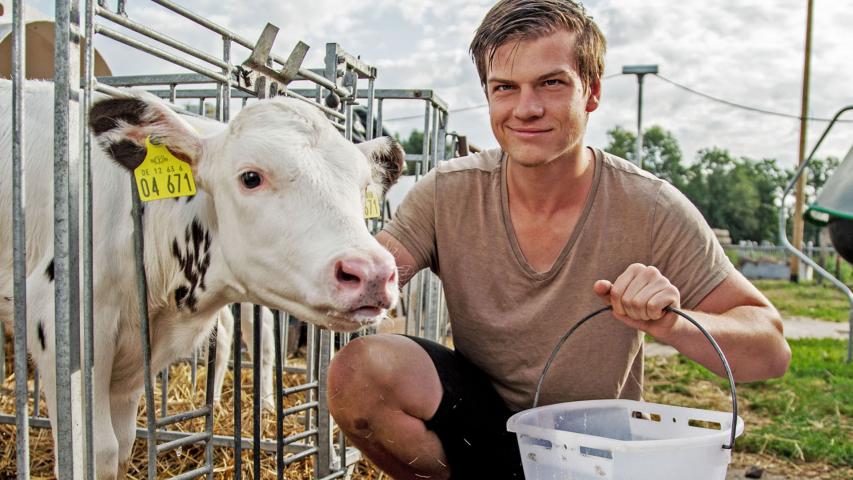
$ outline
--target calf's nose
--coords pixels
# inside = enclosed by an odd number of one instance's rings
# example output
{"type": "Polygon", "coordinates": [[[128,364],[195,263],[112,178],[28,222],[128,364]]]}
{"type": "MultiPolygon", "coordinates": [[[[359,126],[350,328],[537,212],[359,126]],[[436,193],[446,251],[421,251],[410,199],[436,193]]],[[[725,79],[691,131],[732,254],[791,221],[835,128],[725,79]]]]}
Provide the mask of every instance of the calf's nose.
{"type": "Polygon", "coordinates": [[[343,300],[354,308],[365,306],[389,308],[393,290],[396,286],[397,278],[397,269],[393,262],[380,258],[344,257],[334,262],[334,283],[343,300]]]}

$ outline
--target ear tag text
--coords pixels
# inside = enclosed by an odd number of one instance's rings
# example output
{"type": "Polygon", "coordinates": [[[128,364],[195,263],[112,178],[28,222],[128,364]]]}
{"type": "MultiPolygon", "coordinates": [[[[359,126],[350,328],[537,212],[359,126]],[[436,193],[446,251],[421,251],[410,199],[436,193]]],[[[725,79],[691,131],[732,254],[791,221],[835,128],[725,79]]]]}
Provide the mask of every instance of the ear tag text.
{"type": "Polygon", "coordinates": [[[379,198],[371,190],[367,190],[365,195],[365,199],[364,218],[367,219],[379,218],[381,213],[379,198]]]}
{"type": "Polygon", "coordinates": [[[146,137],[146,155],[143,161],[134,171],[135,180],[141,201],[146,201],[186,196],[192,196],[196,194],[196,187],[190,165],[173,155],[165,146],[152,143],[150,137],[146,137]]]}

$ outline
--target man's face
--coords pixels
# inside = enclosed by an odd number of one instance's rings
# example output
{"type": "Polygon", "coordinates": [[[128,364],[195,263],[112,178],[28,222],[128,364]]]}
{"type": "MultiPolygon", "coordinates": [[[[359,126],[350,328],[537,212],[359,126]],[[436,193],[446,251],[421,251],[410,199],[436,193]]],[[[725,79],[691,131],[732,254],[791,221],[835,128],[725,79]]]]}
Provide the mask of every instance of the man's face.
{"type": "Polygon", "coordinates": [[[546,36],[518,42],[512,41],[498,47],[487,75],[486,91],[489,103],[491,127],[498,142],[513,161],[524,166],[537,166],[581,152],[588,113],[597,108],[601,85],[595,83],[585,92],[575,65],[576,34],[561,29],[546,36]]]}

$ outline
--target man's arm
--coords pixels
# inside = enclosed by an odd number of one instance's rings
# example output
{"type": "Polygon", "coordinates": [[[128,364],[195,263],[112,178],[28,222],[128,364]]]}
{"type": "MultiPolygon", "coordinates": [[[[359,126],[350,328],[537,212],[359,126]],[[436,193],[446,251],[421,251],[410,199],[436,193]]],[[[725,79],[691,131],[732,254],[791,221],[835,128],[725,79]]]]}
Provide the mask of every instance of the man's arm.
{"type": "MultiPolygon", "coordinates": [[[[702,324],[717,341],[727,358],[736,381],[747,382],[782,376],[790,363],[791,351],[784,337],[780,315],[768,300],[739,272],[734,270],[701,301],[696,308],[686,312],[702,324]]],[[[613,306],[614,316],[627,325],[650,334],[658,340],[672,346],[684,355],[701,364],[718,375],[725,376],[725,371],[715,350],[696,327],[680,316],[662,310],[667,306],[680,307],[680,293],[656,268],[634,263],[613,283],[600,279],[593,287],[595,293],[605,301],[613,306]]]]}
{"type": "Polygon", "coordinates": [[[374,236],[394,257],[398,270],[399,287],[401,288],[420,270],[414,257],[395,237],[384,231],[381,231],[374,236]]]}

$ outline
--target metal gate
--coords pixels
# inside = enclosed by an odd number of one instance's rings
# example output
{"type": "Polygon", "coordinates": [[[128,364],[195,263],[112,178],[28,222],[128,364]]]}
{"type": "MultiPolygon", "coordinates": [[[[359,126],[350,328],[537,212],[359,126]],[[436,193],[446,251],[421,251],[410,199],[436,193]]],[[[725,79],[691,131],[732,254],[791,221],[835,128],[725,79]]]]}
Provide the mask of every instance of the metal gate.
{"type": "MultiPolygon", "coordinates": [[[[121,87],[138,86],[174,103],[191,98],[198,102],[198,113],[204,116],[208,99],[214,101],[213,117],[228,122],[233,103],[284,95],[306,101],[325,113],[346,138],[372,139],[381,130],[384,101],[424,101],[424,140],[422,154],[406,156],[412,173],[419,177],[445,157],[448,112],[446,104],[431,90],[375,90],[376,69],[333,43],[327,44],[324,66],[314,69],[301,66],[309,47],[300,41],[286,58],[271,53],[278,28],[268,23],[257,42],[244,38],[168,0],[151,0],[177,19],[197,25],[221,41],[222,53],[213,55],[160,33],[128,13],[125,0],[118,0],[112,10],[105,1],[86,0],[82,12],[76,0],[57,0],[55,23],[54,221],[57,395],[56,470],[60,478],[93,478],[94,456],[92,449],[93,286],[91,140],[85,128],[94,92],[122,97],[121,87]],[[183,68],[187,73],[122,77],[94,77],[94,40],[98,35],[183,68]],[[353,113],[359,105],[366,111],[366,121],[360,126],[353,113]],[[83,53],[82,72],[75,60],[83,53]],[[248,58],[238,64],[233,58],[248,58]]],[[[151,373],[145,278],[142,261],[142,220],[138,196],[133,197],[138,289],[144,355],[146,428],[137,430],[137,437],[147,438],[148,478],[157,478],[157,456],[196,444],[205,445],[204,463],[172,478],[214,477],[214,447],[234,448],[233,477],[240,478],[245,471],[239,451],[252,450],[252,478],[262,478],[261,455],[274,455],[278,479],[289,465],[312,458],[314,479],[342,478],[359,456],[335,430],[326,403],[326,372],[334,350],[344,345],[350,336],[307,326],[308,347],[304,364],[288,364],[288,315],[275,311],[274,323],[276,415],[275,438],[262,438],[259,388],[262,323],[256,306],[252,346],[254,362],[243,361],[240,309],[234,309],[233,390],[240,393],[243,368],[254,369],[253,436],[242,436],[240,394],[234,394],[234,436],[215,435],[212,396],[212,374],[207,374],[206,397],[202,408],[167,414],[166,393],[169,382],[168,370],[159,375],[162,396],[159,414],[154,399],[156,384],[151,373]],[[204,419],[203,432],[180,431],[169,428],[192,419],[204,419]],[[284,422],[293,417],[302,428],[285,433],[284,422]],[[285,374],[297,375],[301,382],[285,388],[283,381],[285,374]],[[301,395],[298,405],[286,407],[285,400],[301,395]]],[[[24,23],[21,1],[13,3],[13,244],[14,274],[15,416],[0,415],[0,423],[15,423],[17,478],[30,477],[29,427],[50,428],[38,402],[38,376],[33,391],[28,391],[26,288],[23,145],[24,23]],[[35,404],[32,416],[26,414],[29,400],[35,404]]],[[[411,280],[403,299],[407,333],[442,339],[446,323],[440,286],[433,274],[425,272],[411,280]]],[[[207,354],[207,370],[212,370],[217,342],[212,337],[207,354]]],[[[385,203],[381,220],[372,220],[369,226],[376,232],[390,215],[385,203]]],[[[192,381],[195,385],[197,356],[186,359],[192,366],[192,381]]]]}

